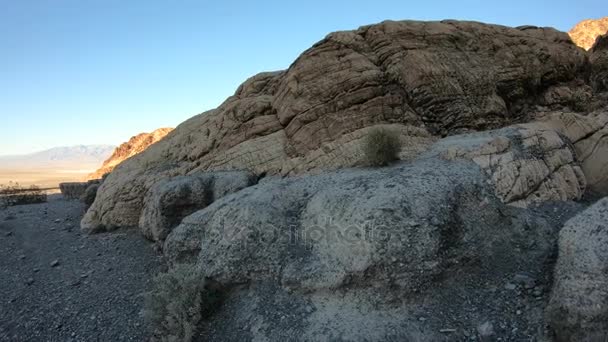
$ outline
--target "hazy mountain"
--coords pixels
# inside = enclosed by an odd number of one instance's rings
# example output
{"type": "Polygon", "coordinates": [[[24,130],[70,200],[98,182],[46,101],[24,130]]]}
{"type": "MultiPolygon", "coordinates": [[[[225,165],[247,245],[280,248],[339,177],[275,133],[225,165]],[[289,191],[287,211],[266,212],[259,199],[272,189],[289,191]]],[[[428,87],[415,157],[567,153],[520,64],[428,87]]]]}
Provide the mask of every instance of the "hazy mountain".
{"type": "Polygon", "coordinates": [[[111,155],[115,147],[111,145],[78,145],[74,146],[57,147],[42,151],[29,154],[0,156],[0,168],[22,168],[26,167],[33,168],[76,168],[80,169],[97,168],[111,155]]]}

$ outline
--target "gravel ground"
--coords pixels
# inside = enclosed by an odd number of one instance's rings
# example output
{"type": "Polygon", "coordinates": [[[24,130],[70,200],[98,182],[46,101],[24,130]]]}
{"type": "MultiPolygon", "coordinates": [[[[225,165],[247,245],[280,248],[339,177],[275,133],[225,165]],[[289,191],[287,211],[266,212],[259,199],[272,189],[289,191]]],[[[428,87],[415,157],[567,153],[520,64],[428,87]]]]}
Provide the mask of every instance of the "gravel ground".
{"type": "Polygon", "coordinates": [[[141,313],[143,294],[150,287],[152,275],[159,271],[162,260],[154,251],[152,245],[134,231],[88,236],[79,231],[79,222],[84,212],[84,207],[80,202],[63,200],[60,196],[51,196],[48,203],[18,206],[0,210],[0,341],[146,341],[146,332],[141,313]]]}

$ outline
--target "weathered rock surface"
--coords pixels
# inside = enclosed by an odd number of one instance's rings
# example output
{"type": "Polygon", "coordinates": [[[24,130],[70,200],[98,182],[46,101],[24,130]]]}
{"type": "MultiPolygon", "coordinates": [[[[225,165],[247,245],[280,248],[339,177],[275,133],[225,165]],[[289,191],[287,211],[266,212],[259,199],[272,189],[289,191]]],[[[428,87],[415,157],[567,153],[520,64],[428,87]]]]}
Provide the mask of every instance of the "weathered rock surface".
{"type": "MultiPolygon", "coordinates": [[[[332,173],[267,181],[227,196],[186,218],[166,239],[164,251],[171,263],[196,263],[205,276],[226,293],[222,306],[202,327],[203,339],[211,341],[274,340],[328,341],[399,340],[433,341],[444,340],[439,331],[449,321],[431,303],[439,301],[446,312],[469,310],[482,313],[488,306],[488,301],[471,306],[471,297],[451,294],[451,298],[444,301],[445,291],[467,288],[470,293],[500,284],[521,268],[539,273],[551,253],[557,235],[552,226],[514,207],[507,207],[495,196],[481,169],[474,162],[462,160],[450,162],[433,157],[424,157],[413,162],[382,169],[350,169],[332,173]],[[446,302],[454,304],[455,308],[445,309],[446,302]],[[430,319],[421,324],[420,314],[430,319]]],[[[537,322],[526,328],[537,329],[543,323],[537,322]]],[[[484,321],[472,324],[472,329],[484,321]]]]}
{"type": "Polygon", "coordinates": [[[550,325],[554,329],[556,341],[607,341],[608,335],[608,198],[604,198],[568,222],[561,231],[559,235],[559,255],[554,275],[555,281],[551,296],[550,304],[547,310],[550,325]]]}
{"type": "Polygon", "coordinates": [[[203,173],[169,178],[159,182],[150,189],[144,201],[144,208],[139,223],[139,228],[147,238],[157,241],[164,240],[171,230],[179,224],[183,218],[207,206],[216,200],[228,194],[235,192],[257,183],[257,176],[248,172],[233,171],[229,172],[203,173]]]}
{"type": "Polygon", "coordinates": [[[84,192],[80,198],[81,201],[85,204],[85,208],[87,209],[91,206],[94,201],[101,182],[93,182],[89,181],[89,184],[84,192]]]}
{"type": "Polygon", "coordinates": [[[595,42],[598,36],[608,33],[608,17],[605,17],[597,19],[590,19],[584,20],[575,25],[568,33],[575,44],[587,50],[591,49],[595,42]]]}
{"type": "Polygon", "coordinates": [[[292,174],[350,166],[357,163],[358,142],[368,128],[378,124],[389,125],[402,133],[404,159],[414,156],[429,147],[439,137],[464,132],[497,128],[532,119],[530,109],[535,105],[564,107],[560,101],[547,104],[538,95],[550,88],[585,82],[578,75],[589,67],[585,52],[573,45],[567,34],[548,28],[526,27],[514,28],[470,22],[444,21],[440,22],[389,21],[362,27],[357,30],[332,33],[304,53],[285,71],[258,74],[248,80],[218,108],[187,120],[163,140],[117,167],[100,189],[96,200],[82,222],[83,228],[95,231],[137,225],[148,189],[158,181],[168,177],[212,170],[248,169],[271,174],[292,174]]]}
{"type": "Polygon", "coordinates": [[[515,126],[499,130],[451,137],[441,140],[435,148],[440,151],[441,156],[447,159],[468,158],[480,166],[491,179],[497,195],[503,202],[519,206],[526,206],[531,203],[550,201],[580,199],[585,192],[587,180],[576,159],[574,150],[569,141],[555,130],[534,123],[515,126]]]}
{"type": "Polygon", "coordinates": [[[132,137],[126,142],[117,147],[109,158],[105,160],[102,166],[97,170],[95,172],[88,175],[89,180],[102,178],[105,175],[109,173],[119,164],[129,158],[144,151],[151,145],[157,142],[163,138],[174,129],[172,128],[161,128],[149,133],[141,133],[132,137]]]}
{"type": "Polygon", "coordinates": [[[608,112],[604,111],[597,111],[589,114],[585,116],[572,113],[551,113],[542,118],[541,121],[529,124],[527,126],[542,130],[549,129],[554,130],[558,133],[572,145],[576,159],[580,164],[582,171],[585,176],[587,187],[594,192],[601,194],[608,195],[608,112]]]}
{"type": "Polygon", "coordinates": [[[598,91],[608,91],[608,33],[598,38],[596,44],[593,48],[589,57],[592,68],[591,73],[591,85],[598,91]]]}

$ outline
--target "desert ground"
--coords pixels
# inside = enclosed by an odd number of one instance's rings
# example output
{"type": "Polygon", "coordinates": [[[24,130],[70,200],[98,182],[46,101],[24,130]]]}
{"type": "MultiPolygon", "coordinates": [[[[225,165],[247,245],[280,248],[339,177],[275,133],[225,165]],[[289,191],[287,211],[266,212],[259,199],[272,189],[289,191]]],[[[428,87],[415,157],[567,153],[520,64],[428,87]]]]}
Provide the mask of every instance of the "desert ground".
{"type": "Polygon", "coordinates": [[[152,275],[159,271],[160,259],[151,246],[141,235],[134,231],[124,231],[118,234],[83,235],[78,226],[85,207],[78,201],[63,200],[60,195],[51,195],[47,203],[11,207],[0,210],[0,300],[0,341],[145,341],[145,328],[141,312],[143,305],[143,294],[149,286],[152,275]]]}
{"type": "Polygon", "coordinates": [[[50,169],[4,169],[0,168],[0,184],[7,184],[10,182],[16,182],[23,186],[28,186],[35,185],[44,188],[53,188],[58,187],[58,184],[62,182],[73,182],[82,181],[86,175],[95,170],[72,170],[68,169],[64,170],[50,169]]]}

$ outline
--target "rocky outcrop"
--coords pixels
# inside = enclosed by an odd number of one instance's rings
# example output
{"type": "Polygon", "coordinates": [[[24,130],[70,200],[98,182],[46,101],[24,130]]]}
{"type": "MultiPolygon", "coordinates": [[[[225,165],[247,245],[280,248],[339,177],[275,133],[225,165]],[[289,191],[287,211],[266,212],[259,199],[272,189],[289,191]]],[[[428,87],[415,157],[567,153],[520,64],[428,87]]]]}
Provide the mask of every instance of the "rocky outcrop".
{"type": "Polygon", "coordinates": [[[144,204],[144,196],[157,181],[170,177],[214,170],[249,169],[259,172],[288,175],[356,165],[359,140],[372,125],[385,124],[400,132],[404,143],[402,159],[411,158],[427,148],[440,137],[464,132],[497,128],[530,120],[535,105],[564,107],[560,101],[547,104],[538,96],[550,88],[585,83],[577,76],[589,66],[585,52],[573,45],[567,34],[548,28],[527,27],[514,28],[470,22],[444,21],[440,22],[388,21],[380,24],[362,27],[357,30],[332,33],[305,52],[285,71],[259,74],[249,79],[218,108],[187,120],[160,142],[118,166],[100,189],[97,199],[83,220],[82,226],[95,231],[123,226],[137,226],[144,204]]]}
{"type": "MultiPolygon", "coordinates": [[[[312,341],[346,340],[351,341],[432,341],[445,340],[440,330],[453,327],[448,314],[470,310],[488,319],[490,310],[502,311],[488,302],[495,295],[470,295],[476,291],[500,287],[522,267],[536,274],[550,256],[555,237],[553,226],[514,207],[507,207],[495,196],[480,168],[469,160],[447,161],[434,157],[423,157],[413,162],[382,169],[352,169],[312,176],[269,180],[218,200],[206,208],[187,217],[169,235],[163,248],[171,264],[192,263],[223,293],[222,306],[202,324],[203,341],[267,340],[312,341]]],[[[463,331],[476,329],[467,325],[480,319],[476,316],[459,321],[466,328],[449,330],[451,340],[464,340],[463,331]]],[[[529,329],[541,329],[542,323],[536,322],[529,329]]],[[[512,340],[521,340],[523,336],[514,336],[512,340]]]]}
{"type": "Polygon", "coordinates": [[[473,161],[482,168],[492,181],[496,194],[503,202],[519,206],[526,206],[531,203],[550,201],[580,199],[586,188],[586,178],[576,158],[576,154],[569,141],[555,130],[543,127],[539,123],[515,126],[495,131],[476,133],[451,137],[441,140],[435,148],[440,151],[441,156],[449,160],[457,158],[466,158],[473,161]]]}
{"type": "Polygon", "coordinates": [[[568,33],[575,44],[587,50],[591,49],[595,42],[598,37],[607,33],[608,33],[608,17],[604,17],[597,19],[590,19],[584,20],[576,24],[568,33]]]}
{"type": "Polygon", "coordinates": [[[527,126],[543,130],[549,129],[554,130],[569,142],[572,146],[577,161],[580,165],[586,180],[587,188],[597,193],[608,195],[608,159],[605,157],[608,156],[608,112],[602,111],[597,111],[584,116],[572,113],[553,113],[547,114],[538,121],[527,126]]]}
{"type": "Polygon", "coordinates": [[[599,37],[596,44],[593,48],[589,57],[592,68],[590,77],[592,85],[596,91],[608,91],[608,33],[606,35],[599,37]]]}
{"type": "Polygon", "coordinates": [[[607,341],[608,335],[608,198],[604,198],[591,207],[568,222],[561,231],[559,235],[559,255],[555,269],[555,280],[547,313],[549,318],[549,322],[555,333],[556,341],[607,341]]]}
{"type": "Polygon", "coordinates": [[[164,240],[171,230],[179,224],[183,218],[207,206],[216,200],[227,195],[257,183],[257,176],[248,172],[232,171],[234,172],[225,172],[205,173],[169,178],[159,182],[152,187],[146,196],[144,208],[139,223],[139,228],[147,238],[155,241],[164,240]]]}
{"type": "Polygon", "coordinates": [[[141,133],[132,137],[126,142],[117,147],[109,158],[105,160],[101,168],[88,175],[88,180],[99,179],[109,173],[119,164],[129,158],[144,151],[151,145],[159,141],[174,129],[172,128],[161,128],[149,133],[141,133]]]}

